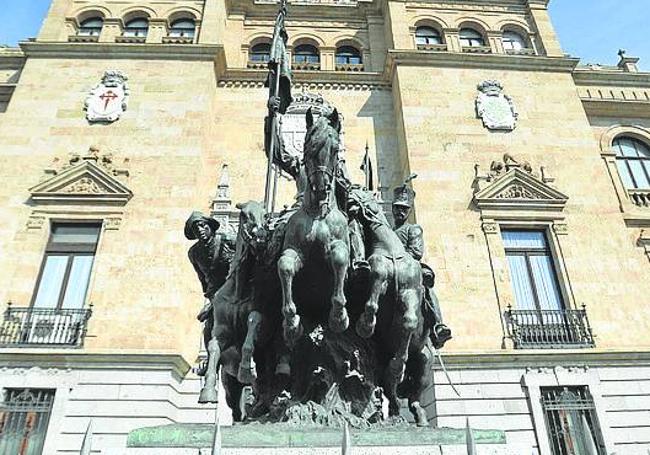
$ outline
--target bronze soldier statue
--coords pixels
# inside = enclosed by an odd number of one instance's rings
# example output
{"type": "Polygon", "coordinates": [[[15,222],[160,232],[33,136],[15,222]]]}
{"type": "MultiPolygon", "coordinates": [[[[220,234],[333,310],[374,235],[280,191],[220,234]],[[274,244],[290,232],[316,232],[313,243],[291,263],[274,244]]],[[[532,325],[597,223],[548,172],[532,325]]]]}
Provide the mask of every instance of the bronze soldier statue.
{"type": "MultiPolygon", "coordinates": [[[[394,189],[394,198],[392,206],[392,212],[394,220],[394,230],[408,252],[416,261],[421,261],[424,254],[424,246],[423,231],[420,225],[407,222],[415,196],[415,192],[408,184],[416,175],[412,174],[402,185],[394,189]]],[[[425,319],[431,328],[430,338],[436,350],[440,348],[452,337],[451,331],[444,323],[439,303],[433,288],[435,281],[435,274],[430,266],[421,262],[423,283],[425,288],[424,297],[424,311],[425,319]]]]}
{"type": "Polygon", "coordinates": [[[214,322],[211,299],[224,283],[229,272],[230,263],[234,254],[235,240],[234,236],[217,232],[221,224],[214,218],[206,216],[195,210],[186,221],[184,231],[185,237],[189,240],[198,240],[189,249],[188,256],[199,278],[205,299],[204,306],[196,317],[199,321],[204,322],[204,340],[206,348],[209,341],[212,337],[212,331],[214,322]]]}

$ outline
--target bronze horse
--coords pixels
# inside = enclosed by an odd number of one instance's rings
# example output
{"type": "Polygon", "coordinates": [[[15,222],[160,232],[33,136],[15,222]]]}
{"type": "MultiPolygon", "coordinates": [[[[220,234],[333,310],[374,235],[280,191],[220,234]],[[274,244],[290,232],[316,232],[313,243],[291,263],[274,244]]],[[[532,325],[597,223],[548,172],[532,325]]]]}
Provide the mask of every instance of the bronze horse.
{"type": "Polygon", "coordinates": [[[370,192],[354,188],[349,195],[348,212],[360,222],[366,243],[370,248],[368,260],[370,267],[369,297],[366,302],[364,311],[356,322],[356,333],[363,338],[369,338],[376,333],[375,339],[384,358],[383,363],[382,385],[389,402],[389,416],[399,416],[398,384],[400,392],[405,389],[411,411],[419,427],[428,425],[426,413],[419,403],[421,395],[431,383],[431,358],[428,348],[428,331],[425,327],[422,306],[423,285],[420,264],[407,253],[403,245],[389,224],[381,207],[370,192]]]}
{"type": "MultiPolygon", "coordinates": [[[[344,287],[348,266],[350,249],[347,218],[338,207],[335,192],[336,178],[339,171],[339,146],[340,121],[337,110],[314,119],[311,109],[306,112],[307,131],[305,139],[303,176],[306,182],[303,204],[287,223],[281,257],[278,261],[278,272],[282,289],[282,307],[284,335],[288,343],[292,344],[301,336],[303,329],[294,298],[294,279],[298,273],[307,268],[316,269],[321,264],[332,271],[333,280],[329,281],[322,269],[316,271],[316,281],[320,292],[329,297],[329,328],[335,332],[344,332],[349,324],[344,287]]],[[[301,306],[309,303],[309,296],[300,299],[301,306]]]]}
{"type": "MultiPolygon", "coordinates": [[[[205,383],[199,397],[199,403],[214,403],[218,401],[216,386],[218,375],[218,366],[222,364],[224,373],[221,378],[226,394],[226,400],[233,413],[233,420],[238,421],[243,419],[239,403],[243,386],[247,384],[255,384],[258,375],[254,357],[257,345],[269,347],[275,344],[273,338],[280,324],[279,311],[280,292],[274,297],[274,292],[266,285],[270,274],[263,270],[264,255],[266,251],[266,232],[264,226],[265,212],[261,203],[252,201],[242,204],[237,204],[240,214],[239,228],[236,242],[236,250],[229,274],[225,282],[212,299],[214,319],[212,338],[208,344],[208,365],[205,378],[205,383]]],[[[272,273],[273,281],[277,280],[277,275],[272,273]]],[[[288,374],[286,365],[283,373],[288,374]]]]}

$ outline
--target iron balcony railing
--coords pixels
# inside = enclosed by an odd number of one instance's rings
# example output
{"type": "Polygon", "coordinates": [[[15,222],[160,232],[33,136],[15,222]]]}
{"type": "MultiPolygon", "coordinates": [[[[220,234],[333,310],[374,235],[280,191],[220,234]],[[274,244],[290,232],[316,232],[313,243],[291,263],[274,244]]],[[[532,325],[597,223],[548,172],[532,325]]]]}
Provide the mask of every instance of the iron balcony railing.
{"type": "Polygon", "coordinates": [[[584,304],[581,309],[573,310],[516,310],[509,306],[504,315],[505,319],[507,334],[513,341],[515,349],[550,349],[573,348],[589,348],[595,346],[594,337],[589,322],[584,304]]]}
{"type": "Polygon", "coordinates": [[[52,347],[56,346],[67,347],[82,347],[86,334],[88,321],[92,314],[92,305],[86,309],[61,309],[39,308],[15,308],[9,302],[0,329],[0,346],[7,347],[52,347]]]}

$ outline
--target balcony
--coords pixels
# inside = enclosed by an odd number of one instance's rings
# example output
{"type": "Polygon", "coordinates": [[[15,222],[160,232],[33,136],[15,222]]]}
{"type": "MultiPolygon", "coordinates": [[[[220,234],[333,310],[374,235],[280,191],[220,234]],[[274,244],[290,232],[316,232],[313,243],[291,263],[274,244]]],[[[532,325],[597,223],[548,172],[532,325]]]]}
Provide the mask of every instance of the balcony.
{"type": "Polygon", "coordinates": [[[630,197],[630,199],[636,206],[641,207],[650,207],[650,189],[628,189],[628,193],[630,197]]]}
{"type": "Polygon", "coordinates": [[[419,43],[421,44],[417,44],[417,49],[420,50],[439,52],[444,52],[448,50],[448,48],[447,44],[425,44],[419,43]]]}
{"type": "Polygon", "coordinates": [[[595,346],[594,339],[587,315],[585,306],[578,310],[514,310],[510,305],[504,315],[508,337],[512,339],[515,349],[560,349],[591,348],[595,346]]]}
{"type": "Polygon", "coordinates": [[[0,326],[0,346],[5,347],[64,347],[77,348],[82,347],[86,334],[88,321],[92,314],[92,305],[86,309],[61,309],[39,308],[15,308],[9,303],[4,315],[4,319],[0,326]]]}
{"type": "Polygon", "coordinates": [[[464,46],[461,48],[463,53],[489,54],[493,52],[490,46],[464,46]]]}
{"type": "Polygon", "coordinates": [[[358,64],[348,63],[346,64],[336,64],[335,68],[337,72],[338,71],[357,72],[363,72],[364,70],[364,65],[362,64],[358,64]]]}
{"type": "Polygon", "coordinates": [[[300,70],[313,71],[317,71],[321,69],[321,66],[319,62],[293,62],[291,66],[292,66],[292,70],[300,70]]]}
{"type": "Polygon", "coordinates": [[[249,60],[247,63],[247,68],[250,69],[257,69],[268,70],[268,62],[263,61],[259,61],[249,60]]]}
{"type": "Polygon", "coordinates": [[[99,39],[99,35],[97,34],[93,35],[87,34],[81,34],[77,35],[71,35],[67,38],[69,42],[84,43],[97,43],[99,39]]]}
{"type": "Polygon", "coordinates": [[[165,44],[193,44],[194,42],[194,37],[190,36],[166,36],[162,38],[162,42],[165,44]]]}

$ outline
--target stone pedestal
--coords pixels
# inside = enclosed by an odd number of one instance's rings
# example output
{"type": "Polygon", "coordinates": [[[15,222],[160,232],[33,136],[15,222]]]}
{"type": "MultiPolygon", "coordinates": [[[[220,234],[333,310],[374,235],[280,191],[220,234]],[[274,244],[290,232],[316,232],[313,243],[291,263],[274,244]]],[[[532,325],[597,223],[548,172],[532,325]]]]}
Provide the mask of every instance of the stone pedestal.
{"type": "MultiPolygon", "coordinates": [[[[328,428],[312,426],[305,427],[283,424],[249,424],[222,428],[222,455],[337,455],[341,453],[342,429],[328,428]]],[[[464,455],[468,452],[465,443],[466,429],[443,428],[387,427],[367,430],[350,430],[354,455],[464,455]]],[[[207,424],[178,424],[136,429],[129,434],[126,448],[105,450],[102,455],[208,455],[214,428],[207,424]]],[[[473,430],[479,455],[521,455],[523,448],[507,444],[504,432],[496,430],[473,430]]]]}

